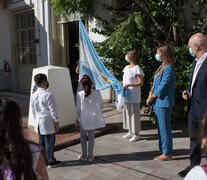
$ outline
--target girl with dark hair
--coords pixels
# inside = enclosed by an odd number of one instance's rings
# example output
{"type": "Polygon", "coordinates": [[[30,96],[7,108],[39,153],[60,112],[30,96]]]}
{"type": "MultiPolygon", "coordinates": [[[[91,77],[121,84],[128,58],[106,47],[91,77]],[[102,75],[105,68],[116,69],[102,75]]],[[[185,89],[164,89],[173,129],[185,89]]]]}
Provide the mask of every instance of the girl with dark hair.
{"type": "Polygon", "coordinates": [[[41,180],[39,179],[47,180],[48,176],[47,171],[45,166],[45,162],[39,146],[29,142],[23,137],[21,124],[22,122],[21,112],[19,107],[17,103],[7,98],[0,98],[0,179],[11,179],[16,180],[14,179],[21,180],[41,180]]]}
{"type": "Polygon", "coordinates": [[[161,155],[158,156],[154,158],[154,160],[159,161],[163,161],[172,160],[173,158],[172,154],[173,148],[171,128],[171,114],[174,104],[174,99],[175,77],[175,65],[172,51],[169,45],[162,45],[157,48],[157,52],[155,58],[157,61],[161,63],[160,67],[158,69],[155,74],[154,78],[153,85],[150,92],[149,91],[149,96],[146,102],[147,105],[150,105],[152,103],[154,110],[156,118],[156,122],[158,127],[159,143],[159,148],[161,155]]]}
{"type": "Polygon", "coordinates": [[[81,80],[81,83],[83,90],[77,93],[76,104],[76,129],[80,128],[80,139],[82,151],[82,153],[78,158],[79,160],[92,162],[94,159],[93,151],[94,147],[94,130],[100,128],[105,127],[105,123],[101,109],[103,108],[103,103],[100,91],[93,89],[92,88],[92,82],[88,75],[84,75],[81,80]],[[88,135],[88,154],[87,151],[87,133],[88,135]]]}

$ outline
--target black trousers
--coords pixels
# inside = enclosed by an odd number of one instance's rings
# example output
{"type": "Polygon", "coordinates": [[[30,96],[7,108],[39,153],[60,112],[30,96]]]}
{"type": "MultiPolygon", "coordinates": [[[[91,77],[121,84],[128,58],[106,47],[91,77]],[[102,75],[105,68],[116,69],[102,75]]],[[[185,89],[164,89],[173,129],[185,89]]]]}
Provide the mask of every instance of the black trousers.
{"type": "Polygon", "coordinates": [[[188,127],[190,142],[190,166],[200,165],[201,159],[201,145],[202,139],[200,135],[201,129],[201,125],[202,119],[198,119],[194,117],[190,111],[188,114],[188,127]]]}

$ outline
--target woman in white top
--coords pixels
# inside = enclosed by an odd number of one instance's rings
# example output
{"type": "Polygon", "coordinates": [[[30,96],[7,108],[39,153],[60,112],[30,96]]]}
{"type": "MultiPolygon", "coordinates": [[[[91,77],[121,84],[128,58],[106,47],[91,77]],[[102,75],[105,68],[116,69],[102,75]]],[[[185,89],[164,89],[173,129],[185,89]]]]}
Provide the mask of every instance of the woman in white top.
{"type": "MultiPolygon", "coordinates": [[[[189,172],[184,179],[185,180],[206,180],[207,178],[207,164],[205,164],[201,166],[197,165],[199,166],[194,166],[189,172]]],[[[205,149],[207,149],[207,114],[206,114],[203,119],[201,129],[201,136],[203,139],[203,144],[205,149]]]]}
{"type": "Polygon", "coordinates": [[[125,138],[130,138],[130,141],[133,142],[139,140],[139,131],[141,130],[140,113],[141,92],[141,87],[143,84],[143,80],[144,74],[142,69],[139,65],[138,58],[138,54],[136,50],[132,49],[127,52],[127,53],[125,57],[126,61],[128,61],[130,64],[125,67],[123,71],[124,72],[123,79],[123,88],[129,90],[129,94],[130,96],[129,100],[125,102],[124,106],[123,115],[123,128],[128,130],[127,134],[122,137],[125,138]]]}
{"type": "Polygon", "coordinates": [[[105,122],[102,113],[101,109],[103,108],[103,103],[102,98],[100,93],[101,92],[94,89],[92,89],[92,82],[88,76],[84,75],[82,78],[81,83],[83,90],[77,93],[76,106],[76,128],[80,128],[80,139],[81,143],[82,153],[78,158],[80,160],[92,162],[94,158],[93,154],[94,142],[94,131],[95,129],[105,127],[105,122]],[[87,151],[87,133],[88,135],[88,154],[87,151]]]}

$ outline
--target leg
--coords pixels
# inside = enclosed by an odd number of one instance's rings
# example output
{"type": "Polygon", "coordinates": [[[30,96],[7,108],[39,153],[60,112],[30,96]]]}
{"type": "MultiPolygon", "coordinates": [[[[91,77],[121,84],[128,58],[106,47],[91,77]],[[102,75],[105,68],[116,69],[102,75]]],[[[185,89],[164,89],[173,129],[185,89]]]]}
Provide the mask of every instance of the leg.
{"type": "Polygon", "coordinates": [[[198,137],[200,130],[201,120],[199,119],[194,118],[191,113],[192,112],[189,112],[188,117],[188,126],[190,141],[190,162],[192,167],[196,165],[199,165],[201,161],[201,138],[198,137]]]}
{"type": "Polygon", "coordinates": [[[129,114],[130,114],[129,104],[127,103],[124,104],[123,115],[123,129],[125,129],[129,130],[129,133],[131,133],[131,127],[130,129],[131,125],[130,122],[130,118],[129,114]]]}
{"type": "Polygon", "coordinates": [[[190,142],[190,166],[183,170],[178,173],[181,177],[185,177],[188,172],[195,166],[200,164],[201,158],[201,138],[199,138],[198,134],[200,131],[201,120],[193,117],[191,111],[188,114],[188,127],[190,142]]]}
{"type": "Polygon", "coordinates": [[[40,145],[45,148],[45,146],[44,135],[41,135],[38,127],[38,133],[39,141],[39,145],[40,145]]]}
{"type": "Polygon", "coordinates": [[[141,129],[140,113],[140,103],[134,103],[132,104],[131,105],[131,130],[133,134],[139,135],[139,133],[141,129]]]}
{"type": "Polygon", "coordinates": [[[55,134],[48,134],[50,135],[45,135],[44,139],[45,139],[46,150],[47,158],[48,162],[54,162],[56,161],[54,157],[54,150],[55,138],[55,134]]]}
{"type": "Polygon", "coordinates": [[[89,130],[88,133],[88,158],[93,158],[93,154],[94,144],[94,130],[89,130]]]}
{"type": "Polygon", "coordinates": [[[81,127],[83,126],[80,126],[80,139],[82,151],[82,155],[84,159],[85,158],[87,157],[87,135],[86,131],[81,127]]]}
{"type": "Polygon", "coordinates": [[[162,153],[162,147],[160,133],[160,127],[158,119],[158,112],[157,108],[153,107],[155,112],[156,123],[157,125],[158,131],[159,145],[159,149],[162,153]]]}
{"type": "Polygon", "coordinates": [[[156,110],[158,124],[160,132],[161,146],[162,153],[165,155],[171,155],[172,153],[172,142],[171,125],[170,123],[171,119],[171,108],[155,108],[156,110]]]}

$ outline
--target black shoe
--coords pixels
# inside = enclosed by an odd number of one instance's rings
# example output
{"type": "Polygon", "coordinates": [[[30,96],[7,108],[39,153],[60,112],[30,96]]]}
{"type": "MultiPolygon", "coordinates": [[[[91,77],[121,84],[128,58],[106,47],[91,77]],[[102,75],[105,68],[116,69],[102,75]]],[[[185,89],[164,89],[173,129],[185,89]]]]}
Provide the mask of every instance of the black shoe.
{"type": "Polygon", "coordinates": [[[179,172],[178,175],[182,177],[185,177],[189,171],[194,167],[192,166],[188,166],[187,168],[179,172]]]}
{"type": "Polygon", "coordinates": [[[56,161],[52,162],[48,162],[48,167],[47,165],[48,168],[53,167],[55,167],[61,164],[63,162],[59,161],[56,161]]]}

